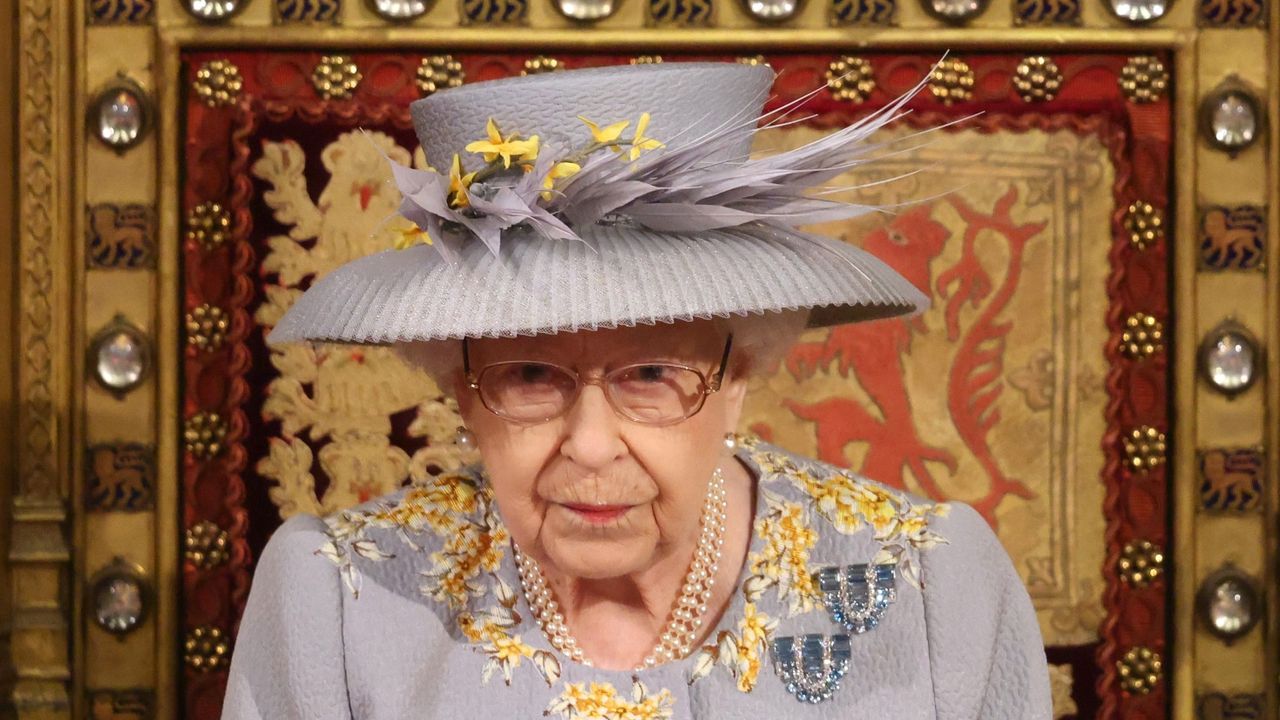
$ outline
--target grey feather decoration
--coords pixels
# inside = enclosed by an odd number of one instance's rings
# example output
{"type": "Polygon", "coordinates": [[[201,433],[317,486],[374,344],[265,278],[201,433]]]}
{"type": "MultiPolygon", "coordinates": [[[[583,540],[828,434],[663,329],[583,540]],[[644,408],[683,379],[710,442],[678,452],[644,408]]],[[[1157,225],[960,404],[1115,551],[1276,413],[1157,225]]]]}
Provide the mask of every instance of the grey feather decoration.
{"type": "Polygon", "coordinates": [[[691,233],[748,225],[794,228],[801,225],[857,217],[883,208],[836,199],[832,196],[859,190],[859,186],[828,188],[823,185],[851,169],[894,153],[889,144],[870,141],[875,132],[909,113],[905,105],[926,85],[923,79],[915,87],[861,120],[798,148],[763,157],[733,161],[718,160],[726,147],[739,145],[746,136],[804,121],[792,114],[820,88],[757,118],[749,105],[725,118],[715,129],[693,138],[670,137],[661,148],[648,150],[634,160],[597,144],[575,153],[551,146],[541,147],[535,160],[474,182],[464,191],[462,203],[454,193],[457,178],[391,163],[395,182],[403,196],[399,213],[425,231],[446,261],[455,263],[461,243],[474,236],[497,255],[504,231],[516,225],[528,226],[545,239],[583,240],[574,229],[618,217],[659,232],[691,233]],[[575,160],[576,172],[558,176],[553,173],[565,159],[575,160]]]}

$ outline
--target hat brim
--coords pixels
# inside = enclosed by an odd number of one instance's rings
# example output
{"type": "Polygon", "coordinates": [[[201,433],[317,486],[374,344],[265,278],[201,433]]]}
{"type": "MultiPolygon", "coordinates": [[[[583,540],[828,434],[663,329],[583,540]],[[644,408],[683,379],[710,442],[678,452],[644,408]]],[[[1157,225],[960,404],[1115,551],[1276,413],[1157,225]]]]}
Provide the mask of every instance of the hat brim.
{"type": "Polygon", "coordinates": [[[305,340],[370,344],[555,333],[810,309],[810,326],[824,326],[914,314],[928,307],[928,298],[884,262],[857,247],[828,238],[769,227],[753,226],[685,234],[664,233],[626,224],[604,224],[579,231],[588,242],[544,239],[514,228],[495,257],[481,242],[465,243],[455,264],[446,263],[435,249],[427,245],[375,254],[343,265],[316,281],[296,302],[267,337],[271,345],[305,340]]]}

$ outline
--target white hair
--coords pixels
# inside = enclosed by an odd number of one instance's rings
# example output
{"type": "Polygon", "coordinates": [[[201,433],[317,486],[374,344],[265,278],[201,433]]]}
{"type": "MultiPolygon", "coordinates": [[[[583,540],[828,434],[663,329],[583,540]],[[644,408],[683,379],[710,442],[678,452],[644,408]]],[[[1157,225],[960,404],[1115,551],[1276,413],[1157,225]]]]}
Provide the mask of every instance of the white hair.
{"type": "MultiPolygon", "coordinates": [[[[732,316],[712,319],[719,332],[732,333],[733,343],[728,371],[730,377],[741,378],[772,373],[807,325],[808,310],[797,310],[732,316]]],[[[401,359],[409,365],[423,370],[434,379],[442,392],[449,396],[454,394],[456,380],[460,377],[462,370],[461,342],[457,340],[442,341],[397,342],[392,348],[401,359]]]]}

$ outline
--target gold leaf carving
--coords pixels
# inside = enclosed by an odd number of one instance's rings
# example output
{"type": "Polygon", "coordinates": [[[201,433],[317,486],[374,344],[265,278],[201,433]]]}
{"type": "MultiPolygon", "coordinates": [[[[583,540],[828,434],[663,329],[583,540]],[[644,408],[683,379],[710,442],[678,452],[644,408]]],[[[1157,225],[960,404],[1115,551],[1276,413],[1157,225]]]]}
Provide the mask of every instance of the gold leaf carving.
{"type": "MultiPolygon", "coordinates": [[[[261,410],[265,419],[279,420],[283,437],[271,438],[268,456],[260,461],[257,470],[277,483],[268,493],[284,518],[300,512],[327,514],[391,492],[411,478],[419,481],[469,460],[451,441],[460,420],[456,405],[442,398],[432,381],[419,370],[407,366],[388,348],[339,345],[297,345],[272,349],[271,362],[278,374],[271,382],[261,410]],[[392,415],[412,411],[408,434],[427,442],[411,456],[391,442],[392,415]],[[321,496],[313,471],[315,460],[329,481],[321,496]]],[[[262,198],[288,232],[269,238],[263,270],[276,274],[279,285],[266,287],[266,299],[254,316],[261,325],[273,327],[302,292],[300,285],[350,260],[390,247],[396,224],[382,222],[396,210],[399,202],[384,155],[401,164],[424,165],[422,154],[411,155],[387,134],[350,132],[342,135],[319,154],[330,180],[314,201],[306,186],[307,155],[295,141],[265,142],[262,155],[251,171],[269,185],[262,198]]]]}
{"type": "Polygon", "coordinates": [[[1078,707],[1072,696],[1073,680],[1072,668],[1070,664],[1050,664],[1049,668],[1053,713],[1054,719],[1075,715],[1078,711],[1078,707]]]}

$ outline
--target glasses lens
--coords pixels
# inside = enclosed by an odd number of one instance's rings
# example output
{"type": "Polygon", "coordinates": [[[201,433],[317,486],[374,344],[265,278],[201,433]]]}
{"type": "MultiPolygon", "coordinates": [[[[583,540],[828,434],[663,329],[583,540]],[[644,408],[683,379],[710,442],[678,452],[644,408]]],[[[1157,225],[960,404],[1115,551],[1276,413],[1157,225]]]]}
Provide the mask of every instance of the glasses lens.
{"type": "Polygon", "coordinates": [[[519,421],[543,421],[560,415],[574,398],[577,382],[575,377],[564,369],[551,364],[531,362],[496,363],[485,368],[478,381],[481,398],[489,409],[498,414],[519,421]]]}
{"type": "Polygon", "coordinates": [[[696,413],[700,408],[705,396],[703,391],[704,381],[700,373],[694,370],[679,366],[659,363],[638,365],[620,368],[608,376],[608,389],[615,407],[626,416],[638,422],[653,424],[662,424],[682,420],[696,413]]]}

